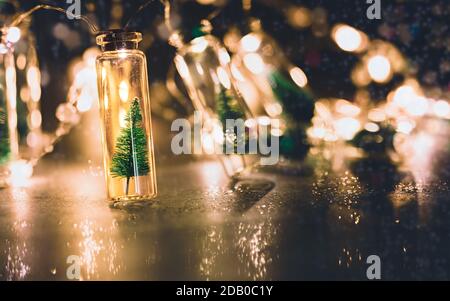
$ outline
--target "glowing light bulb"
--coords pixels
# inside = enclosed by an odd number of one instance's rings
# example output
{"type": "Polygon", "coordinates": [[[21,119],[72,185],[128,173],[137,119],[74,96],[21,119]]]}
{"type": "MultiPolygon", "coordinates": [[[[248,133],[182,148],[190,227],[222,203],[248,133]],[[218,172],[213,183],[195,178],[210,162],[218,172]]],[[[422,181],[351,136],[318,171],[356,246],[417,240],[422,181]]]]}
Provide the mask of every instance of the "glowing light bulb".
{"type": "Polygon", "coordinates": [[[389,80],[392,74],[392,70],[391,65],[389,61],[385,56],[381,55],[377,55],[372,57],[368,60],[367,67],[370,76],[374,81],[379,83],[383,83],[389,80]]]}
{"type": "Polygon", "coordinates": [[[302,88],[306,86],[308,82],[308,80],[305,73],[304,74],[303,70],[298,67],[293,67],[289,72],[292,79],[298,86],[302,88]]]}
{"type": "Polygon", "coordinates": [[[333,37],[337,45],[343,50],[349,52],[353,52],[361,49],[363,45],[363,38],[362,33],[350,26],[346,25],[337,25],[334,30],[333,37]]]}
{"type": "Polygon", "coordinates": [[[240,43],[244,51],[249,52],[254,52],[258,50],[261,44],[261,41],[259,37],[254,34],[248,34],[242,38],[240,43]]]}
{"type": "Polygon", "coordinates": [[[259,55],[255,53],[249,53],[244,56],[244,63],[247,68],[253,73],[257,75],[263,73],[264,71],[264,64],[263,60],[260,55],[259,55]]]}
{"type": "Polygon", "coordinates": [[[15,27],[10,27],[12,28],[9,28],[6,35],[6,39],[8,42],[15,43],[19,41],[21,36],[21,33],[19,28],[15,27]]]}

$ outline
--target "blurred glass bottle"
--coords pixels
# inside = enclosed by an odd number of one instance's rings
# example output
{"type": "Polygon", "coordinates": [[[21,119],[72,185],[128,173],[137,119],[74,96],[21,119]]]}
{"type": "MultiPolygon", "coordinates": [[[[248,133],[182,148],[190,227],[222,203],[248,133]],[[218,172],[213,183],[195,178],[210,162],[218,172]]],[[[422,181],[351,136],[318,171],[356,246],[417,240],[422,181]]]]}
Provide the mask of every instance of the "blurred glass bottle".
{"type": "Polygon", "coordinates": [[[102,120],[102,133],[104,165],[107,187],[108,199],[112,201],[135,201],[148,200],[154,198],[157,192],[150,105],[146,59],[144,52],[138,50],[138,44],[142,39],[141,33],[118,30],[113,30],[99,34],[96,40],[102,51],[101,55],[97,57],[96,64],[101,116],[102,120]]]}
{"type": "Polygon", "coordinates": [[[5,55],[2,54],[0,57],[1,62],[0,75],[0,188],[6,186],[6,182],[8,175],[8,164],[11,157],[11,153],[10,136],[8,124],[8,110],[6,98],[6,87],[5,70],[4,65],[5,55]]]}
{"type": "Polygon", "coordinates": [[[171,42],[177,49],[175,64],[196,110],[202,112],[203,122],[201,144],[205,153],[210,154],[217,154],[228,176],[235,177],[256,161],[256,153],[248,151],[250,139],[257,139],[256,125],[254,119],[245,102],[235,87],[231,75],[230,64],[230,56],[218,39],[209,34],[209,22],[203,21],[201,29],[196,31],[193,37],[185,43],[180,33],[174,33],[171,37],[171,42]],[[242,121],[245,130],[241,131],[236,127],[227,127],[227,120],[232,120],[236,122],[242,121]]]}
{"type": "Polygon", "coordinates": [[[279,128],[272,129],[272,134],[280,135],[280,153],[287,157],[300,158],[305,155],[309,145],[307,140],[306,129],[310,126],[314,111],[314,99],[307,86],[308,80],[302,69],[292,64],[286,57],[276,41],[263,31],[259,19],[250,19],[248,28],[243,31],[247,34],[241,35],[238,31],[231,32],[225,38],[227,46],[234,53],[232,63],[233,76],[245,82],[251,82],[254,92],[250,93],[249,88],[242,84],[240,86],[241,91],[250,108],[261,111],[258,107],[262,106],[267,117],[281,120],[279,128]]]}

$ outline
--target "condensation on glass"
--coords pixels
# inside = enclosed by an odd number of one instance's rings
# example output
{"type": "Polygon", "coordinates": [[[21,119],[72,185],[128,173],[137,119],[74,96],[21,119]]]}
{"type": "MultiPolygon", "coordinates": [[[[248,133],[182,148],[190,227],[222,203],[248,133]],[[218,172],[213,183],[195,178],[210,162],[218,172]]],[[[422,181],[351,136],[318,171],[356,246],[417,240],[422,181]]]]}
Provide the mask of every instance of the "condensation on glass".
{"type": "Polygon", "coordinates": [[[109,31],[98,35],[96,40],[102,51],[96,62],[102,130],[103,153],[108,199],[112,201],[136,201],[149,200],[156,197],[157,191],[150,105],[146,58],[144,53],[138,49],[138,44],[142,39],[141,32],[109,31]]]}

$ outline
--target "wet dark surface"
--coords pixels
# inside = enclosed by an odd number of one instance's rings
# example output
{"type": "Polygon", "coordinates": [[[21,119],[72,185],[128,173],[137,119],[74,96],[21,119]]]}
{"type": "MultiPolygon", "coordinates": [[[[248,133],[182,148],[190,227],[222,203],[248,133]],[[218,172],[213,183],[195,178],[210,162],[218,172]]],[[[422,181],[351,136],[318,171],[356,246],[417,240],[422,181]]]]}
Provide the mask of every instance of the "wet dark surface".
{"type": "Polygon", "coordinates": [[[450,279],[450,204],[448,180],[448,142],[434,138],[424,141],[416,137],[417,149],[400,164],[384,159],[356,159],[344,148],[313,149],[298,173],[291,173],[293,167],[270,169],[247,175],[239,182],[230,184],[218,163],[209,161],[182,164],[174,166],[158,165],[159,198],[147,206],[122,210],[110,208],[104,198],[103,179],[96,166],[43,162],[27,187],[0,190],[0,279],[66,280],[67,257],[74,254],[82,259],[82,279],[217,280],[257,280],[366,279],[367,257],[373,254],[381,257],[382,279],[450,279]]]}

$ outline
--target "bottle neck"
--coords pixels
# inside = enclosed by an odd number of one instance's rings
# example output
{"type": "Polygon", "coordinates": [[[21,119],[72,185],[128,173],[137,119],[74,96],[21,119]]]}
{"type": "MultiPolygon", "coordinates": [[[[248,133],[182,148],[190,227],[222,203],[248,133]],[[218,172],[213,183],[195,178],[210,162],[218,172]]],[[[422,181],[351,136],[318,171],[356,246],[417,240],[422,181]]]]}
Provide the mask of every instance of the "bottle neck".
{"type": "Polygon", "coordinates": [[[108,51],[127,50],[131,50],[138,49],[138,44],[142,39],[142,34],[138,32],[132,32],[121,30],[110,30],[101,33],[96,36],[96,41],[100,48],[103,52],[108,51]]]}
{"type": "Polygon", "coordinates": [[[116,41],[114,42],[106,43],[100,46],[102,52],[108,51],[127,50],[131,50],[138,49],[138,43],[133,41],[116,41]]]}

